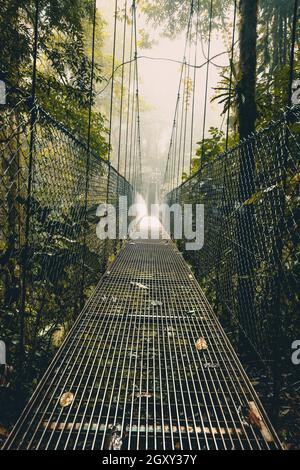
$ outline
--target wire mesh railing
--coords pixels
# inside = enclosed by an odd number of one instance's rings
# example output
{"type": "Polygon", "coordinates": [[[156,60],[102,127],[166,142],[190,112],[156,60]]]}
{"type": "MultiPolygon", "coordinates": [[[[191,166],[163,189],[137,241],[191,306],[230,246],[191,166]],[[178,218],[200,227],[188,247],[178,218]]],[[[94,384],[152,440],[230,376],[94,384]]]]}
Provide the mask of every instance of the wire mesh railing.
{"type": "Polygon", "coordinates": [[[197,282],[172,242],[165,240],[137,240],[126,244],[93,293],[73,328],[48,369],[5,444],[3,449],[56,450],[214,450],[256,450],[281,449],[281,444],[229,342],[197,282]]]}
{"type": "Polygon", "coordinates": [[[1,142],[0,195],[1,200],[0,211],[0,259],[1,269],[0,280],[1,302],[0,328],[1,338],[5,339],[10,363],[16,363],[19,372],[24,361],[39,370],[39,360],[51,354],[55,337],[59,339],[61,332],[75,318],[90,290],[98,281],[115,243],[99,239],[96,234],[97,219],[96,210],[100,203],[108,202],[118,206],[118,196],[127,196],[130,205],[132,187],[111,165],[80,141],[36,103],[33,107],[27,98],[13,91],[9,91],[6,105],[1,106],[0,136],[1,142]],[[85,171],[89,154],[89,172],[85,171]]]}
{"type": "MultiPolygon", "coordinates": [[[[300,136],[299,129],[300,110],[298,106],[286,111],[280,120],[204,165],[199,171],[166,196],[169,204],[204,204],[205,216],[205,234],[204,247],[199,251],[184,253],[194,267],[219,315],[230,331],[235,333],[236,342],[242,336],[247,339],[256,352],[273,373],[275,386],[279,387],[281,379],[293,376],[296,372],[291,360],[291,344],[300,335],[299,310],[299,249],[300,245],[299,232],[299,152],[300,136]]],[[[179,243],[184,251],[184,243],[179,243]]]]}

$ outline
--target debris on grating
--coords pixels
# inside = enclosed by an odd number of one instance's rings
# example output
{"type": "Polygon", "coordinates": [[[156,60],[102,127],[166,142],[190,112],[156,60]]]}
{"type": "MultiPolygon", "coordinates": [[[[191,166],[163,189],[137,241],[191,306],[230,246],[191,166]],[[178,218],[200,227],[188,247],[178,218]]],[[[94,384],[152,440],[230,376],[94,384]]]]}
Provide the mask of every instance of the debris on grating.
{"type": "Polygon", "coordinates": [[[280,412],[280,417],[283,417],[289,414],[292,410],[289,408],[287,408],[280,412]]]}
{"type": "Polygon", "coordinates": [[[135,397],[136,398],[152,398],[153,396],[153,394],[149,392],[137,392],[133,394],[135,397]]]}
{"type": "Polygon", "coordinates": [[[112,297],[112,302],[115,303],[117,302],[117,297],[112,297]]]}
{"type": "Polygon", "coordinates": [[[220,365],[217,361],[216,363],[210,362],[205,362],[204,366],[203,367],[207,369],[211,369],[209,368],[215,369],[220,367],[220,365]]]}
{"type": "Polygon", "coordinates": [[[162,306],[163,304],[163,302],[156,300],[149,300],[151,306],[155,307],[162,306]]]}
{"type": "Polygon", "coordinates": [[[168,326],[167,329],[167,333],[169,337],[172,337],[174,335],[174,331],[175,331],[173,327],[172,326],[168,326]]]}
{"type": "Polygon", "coordinates": [[[189,279],[193,280],[193,276],[194,275],[190,274],[188,275],[189,279]]]}
{"type": "Polygon", "coordinates": [[[144,284],[138,282],[130,281],[130,283],[132,286],[137,287],[144,290],[148,290],[149,288],[149,287],[144,285],[144,284]]]}
{"type": "Polygon", "coordinates": [[[107,300],[107,296],[102,296],[101,300],[104,302],[107,300]]]}
{"type": "Polygon", "coordinates": [[[202,337],[200,337],[195,344],[196,349],[199,350],[207,350],[208,348],[208,346],[206,340],[202,337]]]}
{"type": "Polygon", "coordinates": [[[136,352],[132,352],[130,355],[131,358],[137,358],[138,357],[138,353],[136,352]]]}
{"type": "Polygon", "coordinates": [[[174,341],[174,345],[177,346],[183,346],[187,344],[187,340],[183,338],[178,338],[177,340],[177,336],[174,341]]]}
{"type": "Polygon", "coordinates": [[[110,426],[106,434],[104,442],[104,447],[103,445],[104,450],[121,450],[122,448],[123,441],[117,426],[110,426]]]}
{"type": "Polygon", "coordinates": [[[245,406],[240,405],[237,410],[238,415],[241,422],[244,426],[249,427],[249,423],[247,419],[246,418],[248,410],[247,409],[245,406]]]}
{"type": "Polygon", "coordinates": [[[194,309],[192,309],[186,312],[187,315],[192,315],[190,316],[196,317],[198,316],[198,312],[194,309]]]}
{"type": "Polygon", "coordinates": [[[112,403],[115,404],[117,404],[119,400],[119,397],[115,395],[114,395],[112,399],[112,403]]]}
{"type": "Polygon", "coordinates": [[[273,442],[273,438],[264,421],[254,401],[251,401],[248,403],[249,407],[249,420],[251,424],[259,429],[262,435],[266,442],[271,443],[269,442],[273,442]]]}
{"type": "Polygon", "coordinates": [[[66,407],[70,406],[74,399],[74,397],[73,393],[69,392],[65,392],[61,397],[59,402],[61,407],[66,407]]]}

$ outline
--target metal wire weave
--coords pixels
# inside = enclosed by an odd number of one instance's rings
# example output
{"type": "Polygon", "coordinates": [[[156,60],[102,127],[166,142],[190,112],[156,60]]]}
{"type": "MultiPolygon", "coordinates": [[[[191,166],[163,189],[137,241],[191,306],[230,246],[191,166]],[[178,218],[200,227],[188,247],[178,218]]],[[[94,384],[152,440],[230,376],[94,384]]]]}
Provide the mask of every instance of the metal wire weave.
{"type": "MultiPolygon", "coordinates": [[[[299,242],[299,130],[300,110],[298,106],[286,111],[281,119],[203,166],[201,170],[168,195],[166,199],[171,204],[199,203],[205,205],[205,240],[203,249],[196,252],[185,252],[187,259],[191,262],[219,316],[231,332],[236,332],[236,338],[241,335],[247,338],[266,365],[285,372],[291,371],[291,345],[299,333],[299,242]]],[[[184,252],[184,242],[179,244],[184,252]]]]}
{"type": "Polygon", "coordinates": [[[88,295],[88,287],[96,284],[104,270],[113,246],[96,237],[96,225],[99,220],[96,216],[97,205],[107,201],[118,209],[118,195],[127,196],[130,205],[132,187],[116,170],[97,154],[90,150],[90,165],[87,200],[87,207],[85,206],[87,146],[81,142],[37,104],[31,107],[26,97],[10,92],[7,105],[1,107],[0,136],[1,144],[0,193],[1,202],[0,209],[0,255],[1,269],[0,282],[2,319],[0,323],[1,337],[5,338],[11,361],[16,360],[19,342],[24,342],[25,352],[30,354],[32,349],[45,348],[45,338],[50,340],[52,334],[58,326],[75,317],[79,313],[82,297],[88,295]],[[30,168],[30,147],[31,131],[30,122],[33,111],[35,112],[33,162],[30,168]],[[8,316],[15,326],[7,328],[8,316]],[[26,280],[22,281],[22,272],[26,268],[26,280]],[[23,329],[20,339],[18,331],[19,323],[23,329]],[[32,179],[31,189],[28,193],[30,175],[32,179]],[[25,301],[22,309],[22,296],[25,301]],[[7,330],[14,333],[7,335],[7,330]],[[42,343],[37,347],[36,342],[42,343]]]}

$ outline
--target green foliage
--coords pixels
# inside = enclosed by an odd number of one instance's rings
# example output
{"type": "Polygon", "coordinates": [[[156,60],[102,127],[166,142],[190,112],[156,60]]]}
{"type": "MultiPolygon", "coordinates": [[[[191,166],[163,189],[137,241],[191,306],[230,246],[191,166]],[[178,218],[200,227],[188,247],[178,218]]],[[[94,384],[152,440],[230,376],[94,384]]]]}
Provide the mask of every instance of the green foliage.
{"type": "MultiPolygon", "coordinates": [[[[208,131],[209,137],[207,137],[202,141],[198,143],[199,146],[196,153],[197,157],[194,158],[192,162],[192,174],[198,171],[200,167],[210,162],[214,161],[214,159],[220,155],[225,151],[226,145],[226,138],[225,133],[221,130],[215,127],[211,127],[208,131]]],[[[233,146],[236,142],[234,135],[229,136],[228,145],[229,147],[233,146]]]]}
{"type": "MultiPolygon", "coordinates": [[[[67,0],[62,2],[58,0],[51,1],[41,0],[40,5],[40,13],[38,47],[37,97],[40,104],[56,118],[68,126],[81,139],[86,141],[88,133],[88,110],[90,99],[92,27],[91,23],[93,2],[85,0],[67,0]]],[[[0,6],[0,24],[5,46],[1,50],[0,55],[1,71],[11,83],[30,93],[32,70],[33,29],[35,13],[35,1],[14,1],[4,0],[0,6]]],[[[107,131],[105,125],[104,119],[100,113],[96,111],[92,116],[91,146],[104,157],[108,150],[105,140],[107,131]]],[[[97,15],[96,44],[97,51],[102,50],[103,42],[103,21],[99,12],[97,15]]],[[[100,62],[103,54],[98,52],[96,56],[96,61],[94,81],[94,89],[102,80],[100,62]]],[[[95,93],[93,99],[95,104],[95,93]]]]}
{"type": "Polygon", "coordinates": [[[151,38],[149,31],[148,33],[145,29],[141,29],[137,32],[139,33],[139,37],[138,44],[137,44],[139,49],[150,49],[158,42],[151,38]]]}
{"type": "MultiPolygon", "coordinates": [[[[141,9],[146,15],[151,23],[155,26],[159,25],[163,27],[164,34],[169,37],[173,37],[179,33],[186,30],[187,24],[191,9],[191,0],[139,0],[139,4],[141,9]]],[[[213,17],[213,28],[220,28],[224,21],[232,5],[231,0],[214,0],[213,17]]],[[[200,15],[202,30],[205,34],[208,30],[209,26],[210,0],[201,0],[199,3],[200,15]]],[[[195,12],[197,8],[197,0],[193,3],[195,12]]],[[[196,14],[194,17],[196,22],[196,14]]]]}

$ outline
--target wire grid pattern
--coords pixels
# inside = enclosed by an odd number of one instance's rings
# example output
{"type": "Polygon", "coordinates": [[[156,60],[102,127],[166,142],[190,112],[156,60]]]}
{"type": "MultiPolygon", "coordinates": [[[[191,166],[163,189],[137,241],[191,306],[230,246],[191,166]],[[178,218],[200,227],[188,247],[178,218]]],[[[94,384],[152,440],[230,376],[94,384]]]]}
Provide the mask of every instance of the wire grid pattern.
{"type": "MultiPolygon", "coordinates": [[[[231,329],[243,332],[263,361],[270,365],[275,360],[275,367],[284,367],[286,371],[291,369],[290,351],[291,344],[299,331],[299,243],[299,128],[300,108],[296,107],[286,111],[281,119],[204,166],[200,171],[166,196],[169,204],[204,203],[205,215],[205,237],[203,250],[184,253],[205,286],[209,288],[219,316],[229,322],[231,329]]],[[[184,244],[179,243],[184,252],[184,244]]]]}
{"type": "Polygon", "coordinates": [[[0,215],[1,224],[0,241],[1,276],[0,281],[3,302],[2,307],[16,312],[20,311],[20,300],[24,288],[30,302],[30,316],[34,310],[42,311],[36,323],[28,322],[28,328],[39,328],[35,331],[26,331],[28,339],[54,324],[63,322],[67,315],[67,310],[73,309],[78,312],[83,288],[96,283],[104,271],[110,247],[104,241],[97,238],[96,227],[99,220],[96,216],[97,207],[108,200],[113,205],[118,205],[118,195],[127,196],[130,204],[132,189],[128,182],[111,166],[98,155],[93,152],[39,106],[35,107],[36,119],[34,127],[33,165],[31,169],[32,183],[30,198],[29,232],[26,236],[26,219],[28,215],[28,184],[29,178],[30,120],[32,111],[26,98],[17,99],[11,92],[8,104],[1,109],[0,135],[1,141],[1,149],[0,192],[1,196],[0,215]],[[87,160],[90,153],[87,200],[86,205],[86,178],[87,160]],[[21,284],[21,273],[26,264],[26,287],[21,284]],[[65,311],[61,312],[62,304],[65,311]],[[83,272],[85,277],[83,286],[83,272]]]}
{"type": "Polygon", "coordinates": [[[7,441],[4,449],[213,449],[280,449],[280,443],[259,402],[255,393],[207,300],[180,253],[172,242],[167,240],[151,241],[138,241],[126,243],[110,269],[100,282],[46,373],[7,441]],[[249,419],[249,405],[255,403],[269,436],[249,419]],[[200,337],[206,340],[207,349],[197,350],[195,344],[200,337]],[[71,399],[67,406],[61,401],[65,393],[71,394],[71,399]]]}

